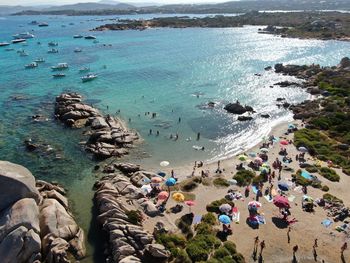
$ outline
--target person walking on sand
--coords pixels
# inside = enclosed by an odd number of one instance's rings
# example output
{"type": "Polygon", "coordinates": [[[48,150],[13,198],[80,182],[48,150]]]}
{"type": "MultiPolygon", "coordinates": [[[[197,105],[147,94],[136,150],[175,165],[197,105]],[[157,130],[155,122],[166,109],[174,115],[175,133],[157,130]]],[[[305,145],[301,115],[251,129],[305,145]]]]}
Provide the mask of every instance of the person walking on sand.
{"type": "Polygon", "coordinates": [[[344,258],[344,252],[347,248],[347,242],[343,242],[345,243],[341,246],[341,257],[343,261],[345,261],[344,258]]]}
{"type": "Polygon", "coordinates": [[[298,250],[298,245],[295,245],[293,248],[293,261],[291,262],[297,262],[296,258],[296,254],[298,250]]]}
{"type": "Polygon", "coordinates": [[[197,135],[197,141],[200,140],[200,132],[198,132],[197,135]]]}
{"type": "Polygon", "coordinates": [[[265,240],[261,241],[260,246],[260,256],[262,256],[262,253],[265,247],[265,241],[263,241],[265,240]]]}
{"type": "Polygon", "coordinates": [[[290,237],[291,227],[288,227],[287,236],[287,241],[289,245],[290,242],[290,237]]]}
{"type": "Polygon", "coordinates": [[[315,245],[313,247],[313,253],[314,261],[317,262],[317,257],[318,257],[315,245]]]}
{"type": "Polygon", "coordinates": [[[257,235],[254,239],[254,245],[252,257],[255,262],[257,259],[256,257],[257,255],[259,243],[259,238],[257,235]]]}

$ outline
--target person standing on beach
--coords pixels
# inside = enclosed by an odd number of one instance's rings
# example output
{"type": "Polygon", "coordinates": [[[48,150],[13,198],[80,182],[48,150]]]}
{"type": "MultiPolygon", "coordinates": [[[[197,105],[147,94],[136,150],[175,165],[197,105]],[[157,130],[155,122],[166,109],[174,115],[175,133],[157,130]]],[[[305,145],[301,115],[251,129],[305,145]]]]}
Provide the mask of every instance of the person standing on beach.
{"type": "Polygon", "coordinates": [[[290,237],[291,227],[288,227],[287,236],[288,245],[290,242],[290,237]]]}
{"type": "Polygon", "coordinates": [[[200,140],[200,132],[198,132],[197,135],[197,141],[200,140]]]}
{"type": "Polygon", "coordinates": [[[296,255],[296,254],[298,250],[298,245],[295,245],[293,248],[293,258],[292,262],[297,262],[296,255]]]}
{"type": "Polygon", "coordinates": [[[256,258],[258,250],[259,242],[259,238],[257,235],[254,239],[254,245],[252,257],[255,262],[257,258],[256,258]]]}
{"type": "Polygon", "coordinates": [[[344,252],[347,248],[347,242],[344,242],[344,243],[341,248],[341,256],[343,260],[344,257],[344,252]]]}
{"type": "Polygon", "coordinates": [[[265,247],[265,241],[263,240],[260,244],[260,256],[262,256],[262,253],[265,247]]]}

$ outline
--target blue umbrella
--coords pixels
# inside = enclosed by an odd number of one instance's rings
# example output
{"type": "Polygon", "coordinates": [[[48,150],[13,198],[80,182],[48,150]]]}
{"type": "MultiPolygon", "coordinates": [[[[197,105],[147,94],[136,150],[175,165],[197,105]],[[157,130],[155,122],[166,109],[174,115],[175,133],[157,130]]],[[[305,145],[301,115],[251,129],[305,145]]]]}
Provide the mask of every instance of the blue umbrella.
{"type": "Polygon", "coordinates": [[[288,127],[290,129],[295,129],[297,127],[293,124],[289,124],[288,127]]]}
{"type": "Polygon", "coordinates": [[[230,224],[231,222],[231,220],[229,216],[225,215],[220,215],[219,217],[219,221],[224,224],[230,224]]]}
{"type": "Polygon", "coordinates": [[[251,152],[247,154],[251,157],[256,157],[258,155],[254,152],[251,152]]]}
{"type": "Polygon", "coordinates": [[[165,186],[171,187],[169,186],[174,186],[176,184],[176,180],[173,178],[168,178],[165,183],[167,185],[165,186]]]}
{"type": "Polygon", "coordinates": [[[278,182],[278,186],[280,190],[284,191],[288,191],[289,189],[289,187],[287,183],[281,183],[283,182],[279,183],[278,182]]]}
{"type": "Polygon", "coordinates": [[[164,177],[166,176],[166,173],[161,171],[157,173],[159,176],[164,177]]]}

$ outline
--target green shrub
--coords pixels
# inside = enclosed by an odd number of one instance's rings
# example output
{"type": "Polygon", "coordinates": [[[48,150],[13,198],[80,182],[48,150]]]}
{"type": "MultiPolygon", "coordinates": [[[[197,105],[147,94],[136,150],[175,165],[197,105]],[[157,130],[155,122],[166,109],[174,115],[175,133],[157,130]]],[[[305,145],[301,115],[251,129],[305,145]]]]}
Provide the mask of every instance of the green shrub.
{"type": "Polygon", "coordinates": [[[220,213],[219,206],[220,208],[220,205],[227,203],[231,205],[232,206],[234,206],[234,203],[233,202],[228,200],[224,198],[223,199],[217,200],[214,201],[206,206],[206,210],[209,212],[218,213],[220,213]]]}
{"type": "Polygon", "coordinates": [[[204,249],[199,245],[196,243],[191,243],[186,247],[186,251],[188,255],[193,262],[204,261],[205,261],[208,259],[208,255],[209,255],[208,251],[204,249]]]}
{"type": "Polygon", "coordinates": [[[254,177],[252,181],[252,184],[257,185],[258,185],[262,182],[266,182],[266,177],[268,177],[261,174],[259,175],[254,177]]]}
{"type": "Polygon", "coordinates": [[[216,216],[212,213],[209,213],[205,214],[202,218],[202,222],[205,223],[206,223],[210,225],[215,225],[217,222],[216,216]]]}
{"type": "Polygon", "coordinates": [[[317,173],[318,172],[318,168],[315,166],[310,166],[305,168],[307,172],[308,171],[310,173],[317,173]]]}
{"type": "Polygon", "coordinates": [[[236,173],[236,175],[232,178],[235,179],[237,181],[237,185],[240,186],[246,186],[250,184],[251,184],[252,180],[255,176],[255,173],[253,171],[249,170],[241,170],[236,173]]]}
{"type": "Polygon", "coordinates": [[[178,220],[177,225],[179,229],[180,229],[182,233],[186,235],[187,238],[193,236],[193,232],[191,226],[193,219],[193,214],[185,214],[178,220]]]}
{"type": "Polygon", "coordinates": [[[245,261],[244,256],[240,253],[237,253],[231,257],[233,258],[233,263],[244,263],[245,261]]]}
{"type": "Polygon", "coordinates": [[[237,252],[235,243],[234,243],[230,241],[225,241],[223,245],[224,245],[224,246],[230,253],[232,255],[236,254],[237,252]]]}
{"type": "Polygon", "coordinates": [[[195,177],[184,181],[180,184],[180,189],[183,191],[188,192],[192,191],[196,188],[198,187],[198,183],[196,181],[195,177]]]}
{"type": "Polygon", "coordinates": [[[333,170],[327,167],[321,167],[319,170],[319,174],[329,180],[333,182],[338,182],[340,180],[340,176],[333,170]]]}
{"type": "Polygon", "coordinates": [[[323,195],[323,199],[324,199],[330,202],[338,202],[343,203],[343,201],[335,196],[332,195],[328,193],[327,193],[323,195]]]}
{"type": "Polygon", "coordinates": [[[215,248],[217,248],[221,245],[221,241],[215,236],[211,234],[198,234],[189,242],[192,243],[196,243],[206,250],[211,250],[215,248]]]}
{"type": "Polygon", "coordinates": [[[207,223],[201,222],[203,223],[199,223],[195,228],[197,235],[202,234],[200,235],[204,234],[202,235],[213,234],[214,232],[212,226],[207,223]]]}
{"type": "Polygon", "coordinates": [[[322,191],[327,192],[329,191],[329,187],[327,185],[323,185],[321,189],[322,191]]]}
{"type": "Polygon", "coordinates": [[[226,179],[222,178],[215,178],[213,182],[214,185],[218,187],[226,187],[230,186],[230,184],[226,179]]]}
{"type": "Polygon", "coordinates": [[[165,247],[169,249],[174,248],[184,248],[186,244],[186,240],[184,236],[177,234],[166,233],[162,233],[160,234],[156,234],[155,237],[157,242],[164,245],[165,247]]]}
{"type": "Polygon", "coordinates": [[[295,173],[297,174],[292,174],[292,178],[296,179],[295,180],[295,183],[298,185],[307,186],[311,184],[312,182],[312,181],[307,179],[302,176],[301,175],[301,171],[300,169],[295,173]]]}
{"type": "Polygon", "coordinates": [[[142,215],[140,211],[136,210],[128,210],[130,211],[126,211],[125,214],[127,215],[128,219],[129,222],[136,225],[141,224],[142,220],[142,215]]]}
{"type": "Polygon", "coordinates": [[[349,175],[350,175],[350,168],[343,168],[342,171],[344,174],[349,175]]]}
{"type": "Polygon", "coordinates": [[[181,249],[178,249],[178,254],[176,256],[175,263],[192,263],[192,262],[185,250],[181,249]]]}
{"type": "MultiPolygon", "coordinates": [[[[217,249],[214,253],[213,257],[219,259],[223,258],[227,256],[231,256],[229,251],[224,247],[221,247],[217,249]]],[[[232,260],[232,257],[231,258],[232,260]]]]}

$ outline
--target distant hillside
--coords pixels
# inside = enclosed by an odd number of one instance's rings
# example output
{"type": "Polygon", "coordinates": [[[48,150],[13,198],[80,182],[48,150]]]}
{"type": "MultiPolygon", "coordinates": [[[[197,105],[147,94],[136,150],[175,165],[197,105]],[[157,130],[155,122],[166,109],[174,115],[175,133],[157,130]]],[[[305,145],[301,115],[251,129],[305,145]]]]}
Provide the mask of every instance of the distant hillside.
{"type": "Polygon", "coordinates": [[[310,11],[319,10],[350,10],[350,0],[329,0],[325,1],[321,0],[254,0],[234,1],[216,4],[178,4],[158,6],[151,6],[137,7],[130,4],[117,2],[112,0],[102,0],[102,2],[96,3],[81,3],[70,5],[56,6],[40,10],[28,8],[26,11],[19,11],[14,15],[39,15],[43,14],[60,15],[108,15],[129,14],[162,13],[166,13],[170,14],[175,13],[181,14],[192,13],[196,14],[225,13],[244,13],[255,10],[306,10],[310,11]]]}

